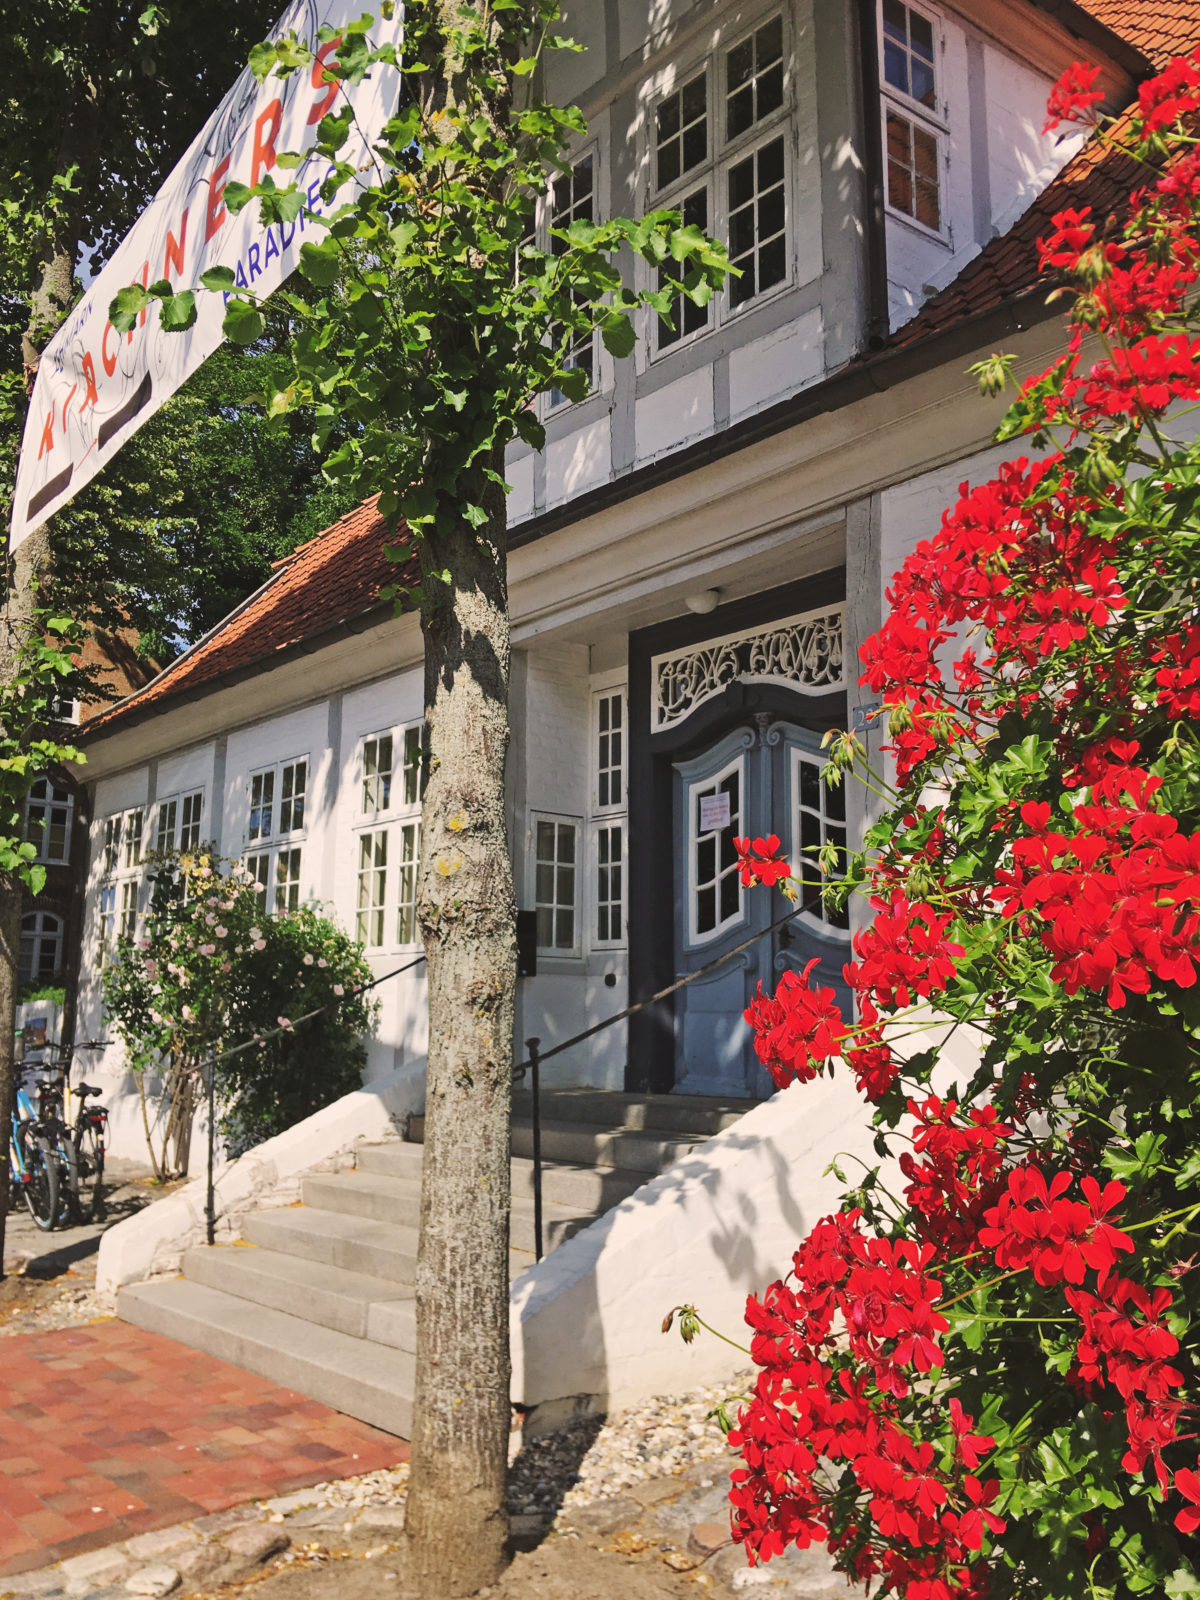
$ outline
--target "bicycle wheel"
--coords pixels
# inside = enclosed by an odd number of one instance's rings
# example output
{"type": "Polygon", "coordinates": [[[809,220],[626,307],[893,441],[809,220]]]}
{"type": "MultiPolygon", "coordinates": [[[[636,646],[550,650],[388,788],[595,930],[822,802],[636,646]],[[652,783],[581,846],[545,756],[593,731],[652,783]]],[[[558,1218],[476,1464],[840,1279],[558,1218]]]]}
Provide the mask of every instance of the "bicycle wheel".
{"type": "Polygon", "coordinates": [[[58,1131],[53,1148],[58,1167],[59,1185],[59,1225],[66,1226],[73,1222],[84,1222],[90,1220],[83,1210],[80,1166],[78,1154],[69,1130],[62,1126],[58,1131]]]}
{"type": "Polygon", "coordinates": [[[77,1220],[84,1223],[104,1221],[106,1213],[103,1197],[104,1146],[102,1130],[89,1121],[77,1132],[78,1144],[76,1155],[77,1186],[72,1197],[77,1220]]]}
{"type": "Polygon", "coordinates": [[[59,1217],[59,1196],[58,1161],[48,1141],[40,1135],[24,1135],[24,1156],[30,1180],[21,1187],[26,1205],[37,1227],[44,1231],[51,1231],[59,1217]]]}

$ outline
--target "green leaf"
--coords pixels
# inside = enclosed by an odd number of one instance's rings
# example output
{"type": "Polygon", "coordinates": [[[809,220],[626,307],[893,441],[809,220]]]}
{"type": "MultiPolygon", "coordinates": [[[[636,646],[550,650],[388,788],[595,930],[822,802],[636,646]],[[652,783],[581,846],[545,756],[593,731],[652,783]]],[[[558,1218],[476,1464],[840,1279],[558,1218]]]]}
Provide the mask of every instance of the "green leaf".
{"type": "Polygon", "coordinates": [[[146,288],[138,284],[133,284],[119,290],[109,306],[108,318],[115,331],[124,333],[131,331],[141,313],[148,305],[150,297],[146,288]]]}
{"type": "Polygon", "coordinates": [[[336,282],[339,264],[336,245],[330,242],[317,245],[307,242],[301,246],[299,268],[302,276],[318,287],[330,286],[336,282]]]}
{"type": "Polygon", "coordinates": [[[232,292],[235,287],[235,276],[233,270],[226,266],[217,266],[206,270],[201,274],[200,281],[205,288],[214,291],[232,292]]]}
{"type": "Polygon", "coordinates": [[[181,331],[192,327],[197,319],[195,296],[192,290],[186,290],[163,299],[161,313],[161,324],[166,330],[181,331]]]}
{"type": "Polygon", "coordinates": [[[230,214],[235,215],[240,212],[252,197],[252,190],[246,185],[238,181],[230,179],[226,183],[223,197],[230,214]]]}
{"type": "Polygon", "coordinates": [[[487,511],[479,505],[468,503],[462,507],[464,517],[472,528],[478,529],[486,525],[489,520],[487,511]]]}
{"type": "Polygon", "coordinates": [[[605,346],[615,357],[627,357],[636,346],[636,333],[628,316],[615,312],[609,314],[601,324],[601,335],[605,346]]]}
{"type": "Polygon", "coordinates": [[[251,302],[235,297],[229,301],[223,322],[223,332],[233,343],[244,346],[252,344],[262,335],[265,325],[261,312],[251,302]]]}

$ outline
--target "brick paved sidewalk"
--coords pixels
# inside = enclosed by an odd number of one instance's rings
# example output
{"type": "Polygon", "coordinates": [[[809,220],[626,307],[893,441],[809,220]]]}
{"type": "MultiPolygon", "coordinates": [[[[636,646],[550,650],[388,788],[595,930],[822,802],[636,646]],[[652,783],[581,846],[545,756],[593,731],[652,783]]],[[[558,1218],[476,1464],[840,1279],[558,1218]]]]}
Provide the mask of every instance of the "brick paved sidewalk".
{"type": "Polygon", "coordinates": [[[0,1342],[0,1575],[29,1570],[141,1533],[328,1479],[367,1472],[408,1459],[408,1446],[395,1437],[158,1335],[115,1320],[47,1333],[13,1336],[0,1342]]]}

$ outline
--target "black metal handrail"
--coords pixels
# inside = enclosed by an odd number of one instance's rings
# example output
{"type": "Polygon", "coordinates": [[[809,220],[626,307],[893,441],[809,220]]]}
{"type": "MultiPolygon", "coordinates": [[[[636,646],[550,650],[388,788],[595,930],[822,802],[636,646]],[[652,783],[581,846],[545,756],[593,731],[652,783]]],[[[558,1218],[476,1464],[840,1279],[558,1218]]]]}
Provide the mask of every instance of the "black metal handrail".
{"type": "Polygon", "coordinates": [[[527,1060],[513,1067],[513,1082],[520,1082],[528,1072],[531,1080],[531,1117],[535,1228],[535,1260],[540,1261],[543,1255],[543,1225],[541,1131],[540,1120],[540,1069],[543,1062],[593,1037],[607,1028],[656,1003],[703,977],[764,938],[775,933],[811,908],[820,895],[805,900],[793,910],[713,960],[642,1000],[636,1002],[546,1051],[540,1050],[540,1038],[532,1037],[525,1041],[529,1054],[527,1060]]]}
{"type": "MultiPolygon", "coordinates": [[[[543,1052],[539,1036],[526,1039],[528,1058],[513,1067],[512,1081],[519,1084],[528,1073],[531,1079],[535,1257],[538,1262],[543,1258],[543,1212],[540,1095],[540,1070],[543,1062],[591,1038],[705,976],[755,944],[782,929],[821,900],[818,893],[703,966],[543,1052]]],[[[280,1026],[257,1033],[253,1039],[207,1056],[207,1104],[208,1112],[206,1216],[206,1236],[209,1247],[215,1245],[215,1097],[217,1063],[258,1047],[261,1043],[292,1031],[295,1027],[420,965],[425,959],[424,952],[411,961],[340,996],[280,1026]]]]}

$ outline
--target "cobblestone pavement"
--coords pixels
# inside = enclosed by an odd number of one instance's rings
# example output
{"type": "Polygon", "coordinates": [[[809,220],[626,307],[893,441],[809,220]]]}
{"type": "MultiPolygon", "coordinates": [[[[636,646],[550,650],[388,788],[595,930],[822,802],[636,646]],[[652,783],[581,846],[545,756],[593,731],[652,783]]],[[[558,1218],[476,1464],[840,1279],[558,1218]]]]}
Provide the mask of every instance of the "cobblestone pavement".
{"type": "MultiPolygon", "coordinates": [[[[783,1600],[848,1600],[854,1592],[833,1572],[824,1551],[795,1552],[754,1570],[729,1537],[728,1494],[731,1459],[721,1433],[704,1415],[719,1399],[738,1392],[744,1381],[733,1377],[729,1384],[683,1396],[659,1398],[605,1420],[585,1419],[544,1438],[524,1442],[510,1472],[510,1506],[517,1560],[491,1593],[491,1600],[594,1600],[616,1593],[631,1600],[694,1600],[699,1592],[724,1600],[752,1588],[783,1600]]],[[[0,1600],[126,1600],[138,1596],[217,1594],[229,1600],[262,1583],[261,1600],[373,1600],[403,1590],[404,1556],[401,1537],[408,1466],[400,1463],[323,1482],[265,1501],[162,1528],[46,1568],[0,1579],[0,1600]]]]}
{"type": "Polygon", "coordinates": [[[405,1443],[301,1396],[171,1341],[113,1319],[68,1329],[19,1335],[5,1340],[0,1355],[0,1575],[33,1568],[334,1475],[394,1465],[408,1456],[405,1443]]]}

